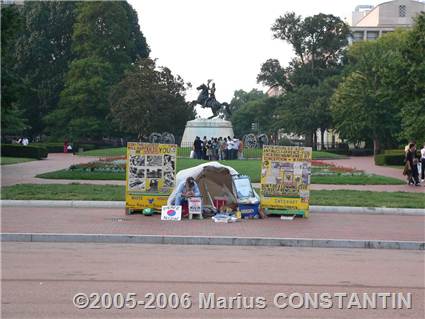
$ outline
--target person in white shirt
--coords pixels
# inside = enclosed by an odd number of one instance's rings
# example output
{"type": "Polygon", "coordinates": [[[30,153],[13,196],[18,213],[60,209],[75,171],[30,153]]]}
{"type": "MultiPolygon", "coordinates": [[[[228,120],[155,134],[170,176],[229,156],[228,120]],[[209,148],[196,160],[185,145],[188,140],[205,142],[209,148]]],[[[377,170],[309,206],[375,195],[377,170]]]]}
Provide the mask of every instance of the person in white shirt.
{"type": "Polygon", "coordinates": [[[238,159],[238,153],[240,141],[235,136],[233,140],[232,158],[233,159],[238,159]]]}
{"type": "Polygon", "coordinates": [[[234,144],[233,140],[229,137],[228,136],[227,143],[227,152],[226,159],[228,160],[232,160],[233,158],[232,149],[233,151],[233,144],[234,144]]]}
{"type": "Polygon", "coordinates": [[[421,179],[423,183],[425,180],[425,144],[424,142],[423,148],[421,150],[421,179]]]}

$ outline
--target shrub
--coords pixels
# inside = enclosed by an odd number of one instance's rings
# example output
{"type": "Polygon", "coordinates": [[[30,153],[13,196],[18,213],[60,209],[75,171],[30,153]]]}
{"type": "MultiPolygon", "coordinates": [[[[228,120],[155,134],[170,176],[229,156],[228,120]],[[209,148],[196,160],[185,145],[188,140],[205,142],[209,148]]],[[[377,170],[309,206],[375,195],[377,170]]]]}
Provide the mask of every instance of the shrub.
{"type": "Polygon", "coordinates": [[[57,142],[58,143],[50,142],[48,143],[33,143],[32,145],[34,146],[43,147],[47,149],[48,153],[62,153],[63,151],[64,146],[63,143],[57,142]]]}
{"type": "Polygon", "coordinates": [[[386,150],[385,149],[384,154],[389,155],[404,155],[404,149],[388,149],[390,150],[386,150]]]}
{"type": "Polygon", "coordinates": [[[378,165],[404,165],[404,154],[379,154],[375,156],[375,164],[378,165]]]}
{"type": "Polygon", "coordinates": [[[2,144],[1,147],[2,156],[19,157],[30,158],[34,158],[38,159],[47,158],[48,154],[47,148],[43,147],[30,145],[26,146],[16,144],[2,144]]]}
{"type": "Polygon", "coordinates": [[[370,149],[366,148],[364,149],[351,149],[349,152],[350,155],[353,156],[368,156],[373,155],[373,149],[370,149]]]}

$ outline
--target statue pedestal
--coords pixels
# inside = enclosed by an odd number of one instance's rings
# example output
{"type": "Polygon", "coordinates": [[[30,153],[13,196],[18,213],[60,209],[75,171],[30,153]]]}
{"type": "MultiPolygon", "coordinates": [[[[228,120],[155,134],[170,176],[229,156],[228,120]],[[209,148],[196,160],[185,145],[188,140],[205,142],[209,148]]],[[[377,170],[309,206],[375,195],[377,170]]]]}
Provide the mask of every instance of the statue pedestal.
{"type": "Polygon", "coordinates": [[[221,137],[223,138],[229,136],[232,138],[234,137],[233,127],[230,121],[225,120],[218,118],[214,119],[198,119],[192,120],[187,122],[181,143],[181,147],[185,147],[192,146],[197,135],[202,139],[205,135],[209,140],[212,137],[217,138],[221,137]]]}

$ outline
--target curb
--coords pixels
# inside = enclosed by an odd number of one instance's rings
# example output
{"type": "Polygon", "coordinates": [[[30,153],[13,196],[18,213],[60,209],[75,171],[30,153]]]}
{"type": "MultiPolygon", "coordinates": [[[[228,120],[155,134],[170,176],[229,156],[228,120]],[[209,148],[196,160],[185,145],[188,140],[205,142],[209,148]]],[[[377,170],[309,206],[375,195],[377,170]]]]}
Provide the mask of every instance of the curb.
{"type": "MultiPolygon", "coordinates": [[[[3,207],[47,207],[70,208],[125,208],[125,201],[81,201],[65,200],[61,201],[57,200],[1,200],[0,205],[3,207]]],[[[371,207],[357,207],[335,206],[310,206],[310,213],[328,213],[351,214],[401,215],[412,215],[425,216],[425,209],[397,208],[371,207]]]]}
{"type": "Polygon", "coordinates": [[[250,237],[238,237],[218,236],[214,237],[202,236],[172,236],[150,235],[103,234],[67,234],[45,233],[0,233],[0,242],[33,242],[82,243],[120,243],[143,244],[162,244],[185,245],[216,245],[239,246],[270,246],[293,247],[332,248],[355,248],[378,249],[415,250],[425,250],[425,242],[409,241],[364,240],[315,239],[307,238],[272,238],[250,237]]]}

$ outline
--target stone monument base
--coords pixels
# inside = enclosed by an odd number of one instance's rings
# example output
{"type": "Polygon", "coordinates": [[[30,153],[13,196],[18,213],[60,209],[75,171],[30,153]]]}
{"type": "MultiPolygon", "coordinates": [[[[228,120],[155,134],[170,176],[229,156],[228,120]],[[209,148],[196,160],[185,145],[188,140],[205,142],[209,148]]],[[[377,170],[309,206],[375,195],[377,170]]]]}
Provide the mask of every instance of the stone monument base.
{"type": "Polygon", "coordinates": [[[212,137],[217,138],[222,137],[222,138],[230,136],[232,139],[234,136],[233,128],[231,122],[220,118],[213,119],[198,119],[192,120],[187,122],[181,143],[181,147],[187,147],[192,145],[197,135],[202,139],[205,135],[209,140],[212,137]]]}

